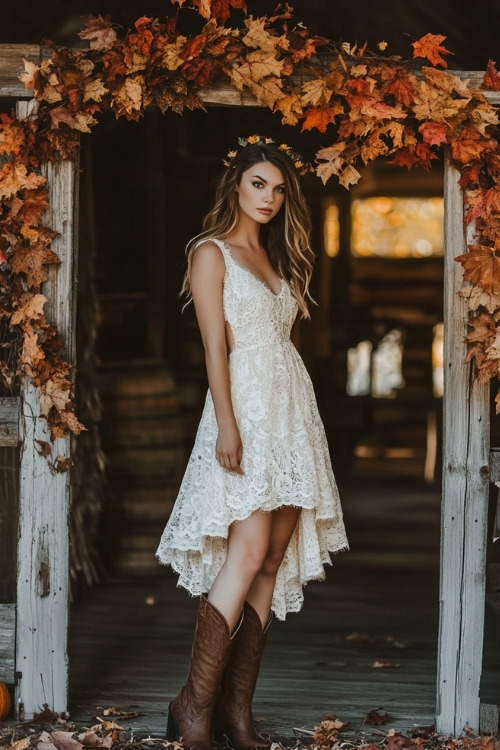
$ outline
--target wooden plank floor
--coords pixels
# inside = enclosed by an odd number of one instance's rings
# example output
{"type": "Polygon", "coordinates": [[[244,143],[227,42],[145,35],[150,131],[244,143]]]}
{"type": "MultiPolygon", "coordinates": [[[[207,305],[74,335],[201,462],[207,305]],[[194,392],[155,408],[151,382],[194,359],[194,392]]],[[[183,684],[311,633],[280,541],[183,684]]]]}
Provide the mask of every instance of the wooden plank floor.
{"type": "MultiPolygon", "coordinates": [[[[272,625],[254,703],[261,730],[288,742],[296,739],[294,728],[312,729],[329,712],[350,723],[344,735],[370,734],[372,730],[362,722],[369,711],[380,707],[391,716],[388,727],[408,731],[414,726],[434,723],[438,611],[438,580],[440,501],[439,491],[416,482],[344,479],[340,484],[352,550],[335,557],[325,582],[308,584],[304,610],[272,625]],[[401,665],[383,668],[372,667],[377,662],[401,665]]],[[[176,578],[162,567],[155,578],[112,579],[89,591],[72,605],[70,645],[70,712],[74,720],[87,723],[99,707],[117,706],[124,710],[138,710],[142,716],[124,724],[138,732],[164,736],[167,703],[182,685],[187,669],[197,602],[176,586],[176,578]]],[[[492,641],[486,651],[485,689],[490,701],[500,700],[497,691],[500,659],[498,643],[492,641]]]]}

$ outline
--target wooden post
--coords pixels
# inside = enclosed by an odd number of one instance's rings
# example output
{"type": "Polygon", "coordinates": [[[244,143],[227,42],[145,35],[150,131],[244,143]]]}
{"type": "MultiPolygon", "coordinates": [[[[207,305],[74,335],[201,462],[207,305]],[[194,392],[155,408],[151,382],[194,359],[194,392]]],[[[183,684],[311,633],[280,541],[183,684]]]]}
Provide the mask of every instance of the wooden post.
{"type": "MultiPolygon", "coordinates": [[[[22,386],[21,411],[21,442],[17,607],[16,680],[16,700],[26,719],[30,719],[47,704],[51,710],[61,713],[67,710],[68,663],[67,656],[67,635],[69,596],[68,535],[68,519],[70,504],[70,474],[56,472],[47,458],[40,455],[37,440],[50,441],[45,418],[41,416],[38,390],[27,377],[22,386]]],[[[77,163],[65,161],[44,167],[48,183],[50,207],[46,220],[60,234],[51,246],[61,260],[61,267],[52,271],[43,291],[48,300],[46,310],[47,318],[57,326],[65,344],[67,357],[72,363],[74,354],[74,276],[76,244],[77,163]]],[[[70,438],[60,438],[51,444],[51,458],[70,455],[70,438]]],[[[29,103],[18,103],[18,116],[28,116],[29,103]]]]}
{"type": "Polygon", "coordinates": [[[467,725],[475,731],[479,731],[479,687],[481,672],[484,620],[487,513],[489,486],[489,386],[482,385],[473,377],[472,366],[465,363],[468,311],[466,302],[456,293],[463,284],[461,267],[453,258],[467,251],[463,228],[463,196],[458,185],[459,173],[447,160],[445,170],[445,280],[444,315],[445,345],[444,349],[445,379],[443,414],[443,491],[441,537],[440,613],[437,689],[437,732],[459,736],[467,725]]]}

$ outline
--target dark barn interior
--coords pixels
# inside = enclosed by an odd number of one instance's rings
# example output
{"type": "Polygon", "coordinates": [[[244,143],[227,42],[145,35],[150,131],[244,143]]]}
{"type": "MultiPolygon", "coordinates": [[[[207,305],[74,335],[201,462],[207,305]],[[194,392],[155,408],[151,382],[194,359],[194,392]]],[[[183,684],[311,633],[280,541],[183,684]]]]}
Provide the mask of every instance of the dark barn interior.
{"type": "MultiPolygon", "coordinates": [[[[380,706],[391,715],[391,725],[407,730],[414,724],[433,723],[439,587],[441,360],[443,289],[442,239],[421,239],[417,222],[433,224],[442,211],[443,165],[437,161],[432,171],[407,171],[383,162],[374,162],[350,192],[308,174],[303,185],[312,211],[317,261],[312,321],[297,324],[294,339],[312,376],[344,504],[351,551],[336,558],[324,584],[310,584],[303,613],[274,628],[255,702],[262,727],[290,740],[296,727],[311,729],[329,711],[350,722],[350,730],[370,732],[362,722],[367,712],[380,706]],[[416,204],[420,213],[410,241],[387,231],[409,223],[416,204]],[[381,226],[380,248],[373,238],[381,226]]],[[[181,684],[187,663],[195,603],[175,588],[175,577],[157,566],[153,553],[175,498],[206,393],[203,352],[192,307],[183,311],[178,295],[184,271],[184,246],[197,233],[224,156],[240,136],[258,132],[288,143],[310,159],[329,137],[281,126],[279,118],[259,108],[212,107],[180,116],[150,109],[138,123],[104,117],[91,136],[83,136],[81,152],[78,332],[80,406],[92,428],[80,450],[75,506],[82,510],[79,528],[92,540],[87,567],[74,568],[74,601],[72,605],[70,698],[72,715],[85,718],[106,704],[142,711],[135,725],[154,734],[163,731],[167,699],[181,684]]],[[[376,6],[367,0],[359,2],[295,2],[295,16],[317,34],[376,47],[377,41],[388,40],[392,53],[410,56],[411,42],[429,31],[446,34],[453,54],[450,68],[484,70],[500,39],[500,11],[493,1],[481,0],[464,12],[451,0],[438,4],[425,0],[376,6]]],[[[0,42],[37,43],[45,36],[65,45],[74,45],[82,14],[108,13],[127,29],[138,16],[172,13],[168,1],[51,0],[40,13],[39,3],[3,1],[0,10],[0,42]]],[[[500,614],[488,603],[482,699],[500,706],[500,614]]],[[[249,2],[253,15],[270,12],[275,3],[249,2]]],[[[183,9],[186,28],[197,28],[194,13],[183,9]]],[[[491,542],[487,560],[500,561],[499,551],[491,542]]],[[[493,419],[493,444],[500,443],[500,429],[493,419]]]]}

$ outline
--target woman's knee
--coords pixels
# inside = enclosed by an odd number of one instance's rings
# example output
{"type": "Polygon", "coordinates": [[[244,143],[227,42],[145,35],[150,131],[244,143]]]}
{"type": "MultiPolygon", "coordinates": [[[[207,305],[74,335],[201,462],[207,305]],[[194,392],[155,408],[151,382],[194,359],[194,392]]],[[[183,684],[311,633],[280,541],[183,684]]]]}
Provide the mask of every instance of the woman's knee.
{"type": "Polygon", "coordinates": [[[276,547],[268,550],[262,562],[261,568],[260,572],[265,576],[274,577],[276,576],[284,556],[286,549],[276,548],[276,547]]]}
{"type": "Polygon", "coordinates": [[[247,577],[252,581],[260,572],[265,562],[267,553],[267,549],[264,545],[254,544],[248,545],[239,545],[236,549],[232,548],[225,563],[234,568],[238,568],[240,576],[247,577]]]}

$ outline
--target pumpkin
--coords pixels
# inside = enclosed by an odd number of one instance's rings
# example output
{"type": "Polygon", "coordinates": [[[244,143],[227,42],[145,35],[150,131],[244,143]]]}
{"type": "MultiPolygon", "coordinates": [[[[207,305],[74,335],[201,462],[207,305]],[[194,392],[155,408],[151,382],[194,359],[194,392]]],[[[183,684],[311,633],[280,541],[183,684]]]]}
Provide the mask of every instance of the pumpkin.
{"type": "Polygon", "coordinates": [[[11,706],[11,699],[9,690],[6,684],[0,681],[0,720],[5,719],[9,713],[11,706]]]}

